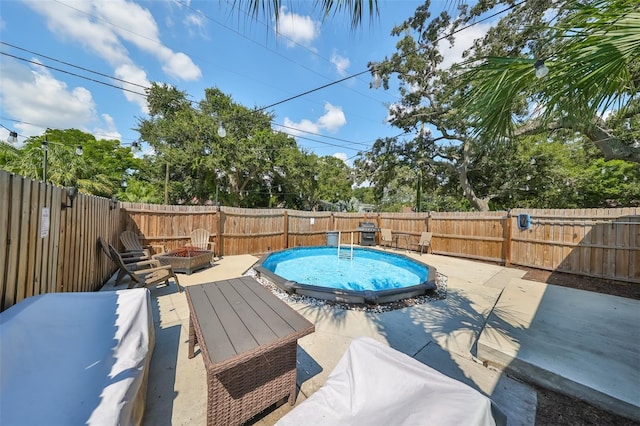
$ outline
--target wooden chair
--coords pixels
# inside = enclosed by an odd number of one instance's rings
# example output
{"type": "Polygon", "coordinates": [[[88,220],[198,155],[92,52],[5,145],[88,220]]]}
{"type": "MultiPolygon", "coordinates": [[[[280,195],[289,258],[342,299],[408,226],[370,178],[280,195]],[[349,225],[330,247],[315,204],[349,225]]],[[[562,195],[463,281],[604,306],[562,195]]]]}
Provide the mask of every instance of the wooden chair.
{"type": "Polygon", "coordinates": [[[380,233],[380,245],[382,245],[386,247],[393,244],[393,235],[391,229],[385,228],[381,228],[380,233]]]}
{"type": "Polygon", "coordinates": [[[412,244],[415,245],[420,249],[420,254],[422,254],[424,249],[426,248],[428,253],[431,246],[432,232],[422,232],[421,234],[420,241],[416,244],[412,244]]]}
{"type": "MultiPolygon", "coordinates": [[[[132,269],[144,269],[145,266],[148,266],[151,259],[146,253],[140,252],[127,252],[125,253],[120,253],[122,260],[126,264],[132,269]]],[[[109,245],[102,237],[98,237],[98,243],[100,247],[109,259],[117,265],[117,261],[113,257],[109,249],[109,245]]],[[[118,268],[118,275],[114,284],[118,285],[122,279],[127,274],[120,268],[118,268]]]]}
{"type": "Polygon", "coordinates": [[[140,239],[138,235],[132,231],[123,231],[120,236],[120,240],[124,247],[126,252],[144,252],[147,256],[152,257],[151,249],[155,250],[153,254],[160,254],[165,252],[165,248],[164,245],[158,244],[153,244],[144,246],[140,243],[140,239]]]}
{"type": "Polygon", "coordinates": [[[192,231],[190,235],[190,242],[185,245],[198,248],[204,250],[211,250],[215,255],[215,242],[209,242],[210,235],[211,235],[209,231],[205,229],[200,228],[192,231]]]}
{"type": "Polygon", "coordinates": [[[111,245],[109,243],[109,250],[113,259],[115,260],[119,268],[125,272],[125,275],[129,276],[131,280],[128,288],[153,286],[163,282],[168,286],[170,278],[173,278],[179,292],[182,292],[182,288],[180,285],[177,277],[173,271],[171,265],[161,265],[157,259],[152,259],[148,261],[150,265],[155,265],[151,268],[133,270],[128,264],[124,263],[120,253],[111,245]]]}

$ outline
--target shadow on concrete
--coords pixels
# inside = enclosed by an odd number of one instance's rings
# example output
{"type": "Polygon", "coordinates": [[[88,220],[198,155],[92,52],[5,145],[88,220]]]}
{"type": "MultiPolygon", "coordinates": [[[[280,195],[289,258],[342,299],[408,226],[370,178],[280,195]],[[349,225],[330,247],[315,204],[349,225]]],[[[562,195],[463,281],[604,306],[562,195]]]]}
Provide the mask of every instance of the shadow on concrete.
{"type": "Polygon", "coordinates": [[[640,363],[640,330],[632,325],[639,321],[640,301],[522,280],[512,280],[503,293],[487,322],[478,342],[477,354],[480,359],[506,371],[523,380],[584,401],[610,412],[640,421],[640,373],[637,368],[640,363]]]}
{"type": "Polygon", "coordinates": [[[312,378],[323,371],[322,367],[298,344],[297,351],[297,366],[298,364],[296,381],[298,389],[299,390],[303,383],[312,378]]]}
{"type": "Polygon", "coordinates": [[[172,284],[159,286],[152,289],[153,309],[153,317],[155,329],[155,348],[151,362],[150,370],[156,374],[150,374],[148,383],[146,408],[144,418],[144,424],[158,426],[168,426],[172,425],[173,409],[173,402],[177,395],[175,390],[176,376],[176,370],[178,363],[178,351],[180,346],[181,324],[177,323],[173,325],[160,327],[160,306],[158,302],[158,297],[165,296],[177,292],[176,286],[172,284]]]}
{"type": "Polygon", "coordinates": [[[516,382],[502,373],[495,370],[491,370],[473,360],[471,349],[475,344],[493,304],[479,303],[478,297],[485,298],[480,294],[473,294],[457,289],[449,289],[446,299],[433,302],[420,306],[382,314],[373,318],[381,335],[385,337],[390,346],[410,356],[444,374],[468,385],[489,397],[494,402],[494,415],[498,423],[505,423],[509,418],[509,424],[535,424],[535,414],[536,398],[535,393],[526,385],[516,382]]]}

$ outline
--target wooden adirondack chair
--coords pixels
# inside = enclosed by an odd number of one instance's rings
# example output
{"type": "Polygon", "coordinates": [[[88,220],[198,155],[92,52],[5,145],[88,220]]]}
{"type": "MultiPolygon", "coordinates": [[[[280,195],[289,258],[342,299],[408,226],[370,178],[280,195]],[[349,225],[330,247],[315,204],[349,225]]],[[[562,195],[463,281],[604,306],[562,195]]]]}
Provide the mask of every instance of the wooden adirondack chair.
{"type": "Polygon", "coordinates": [[[153,244],[144,246],[140,243],[140,239],[138,235],[132,231],[123,231],[120,236],[120,240],[125,248],[125,252],[144,252],[150,257],[154,254],[160,254],[165,252],[165,248],[164,245],[158,244],[153,244]],[[151,249],[153,249],[153,253],[152,254],[151,249]]]}
{"type": "Polygon", "coordinates": [[[111,245],[109,245],[109,250],[113,259],[115,260],[119,268],[125,272],[125,276],[129,276],[131,280],[128,288],[141,287],[149,287],[163,282],[169,286],[169,279],[173,278],[179,292],[182,292],[182,288],[179,283],[177,276],[173,271],[171,265],[161,265],[159,261],[155,259],[148,260],[149,264],[154,267],[143,269],[133,269],[127,264],[123,260],[120,253],[111,245]]]}
{"type": "MultiPolygon", "coordinates": [[[[127,252],[125,253],[120,253],[123,262],[128,265],[130,269],[143,269],[149,266],[149,262],[151,259],[146,253],[140,252],[127,252]]],[[[100,247],[109,259],[117,265],[117,261],[113,257],[109,249],[109,245],[102,237],[98,237],[98,243],[100,247]]],[[[117,286],[126,274],[121,268],[118,268],[118,274],[115,283],[117,286]]]]}
{"type": "Polygon", "coordinates": [[[191,246],[204,250],[208,250],[212,251],[215,256],[215,242],[209,242],[210,235],[211,235],[209,231],[205,229],[200,228],[192,231],[190,235],[191,242],[186,245],[191,246]]]}

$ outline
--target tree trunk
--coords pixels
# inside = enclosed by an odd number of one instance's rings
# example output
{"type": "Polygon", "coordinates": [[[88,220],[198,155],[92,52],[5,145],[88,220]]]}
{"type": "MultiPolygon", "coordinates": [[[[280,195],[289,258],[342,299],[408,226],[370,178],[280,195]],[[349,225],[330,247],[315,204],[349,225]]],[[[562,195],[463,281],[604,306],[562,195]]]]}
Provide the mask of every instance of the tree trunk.
{"type": "Polygon", "coordinates": [[[475,209],[479,211],[489,211],[489,205],[490,197],[481,198],[477,197],[475,193],[472,185],[468,178],[467,170],[466,166],[462,165],[458,167],[457,166],[456,170],[458,174],[460,184],[463,191],[463,195],[467,198],[475,209]]]}
{"type": "Polygon", "coordinates": [[[489,211],[489,202],[491,197],[480,198],[476,196],[473,186],[469,180],[468,173],[468,167],[470,160],[470,152],[471,144],[466,140],[463,141],[462,158],[458,165],[448,162],[441,163],[458,175],[459,182],[463,192],[463,194],[476,210],[481,211],[489,211]]]}

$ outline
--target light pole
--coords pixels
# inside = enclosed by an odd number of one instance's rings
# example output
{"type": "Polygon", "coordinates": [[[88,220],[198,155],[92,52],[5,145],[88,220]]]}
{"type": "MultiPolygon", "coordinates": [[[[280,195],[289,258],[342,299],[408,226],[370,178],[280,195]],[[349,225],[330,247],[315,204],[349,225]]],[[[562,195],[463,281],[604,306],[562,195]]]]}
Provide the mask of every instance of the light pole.
{"type": "MultiPolygon", "coordinates": [[[[42,179],[45,184],[47,179],[48,159],[48,155],[49,145],[48,136],[46,132],[45,132],[43,141],[41,142],[41,146],[43,153],[42,172],[43,176],[42,179]]],[[[75,153],[78,157],[83,155],[83,149],[81,145],[77,145],[75,149],[75,153]]],[[[63,144],[58,144],[63,146],[67,148],[69,147],[63,144]]],[[[51,142],[54,143],[56,142],[51,142]]]]}
{"type": "Polygon", "coordinates": [[[43,164],[42,168],[43,172],[43,177],[42,181],[46,183],[47,170],[47,166],[48,144],[47,135],[45,132],[44,139],[41,144],[41,146],[43,150],[43,164]]]}

